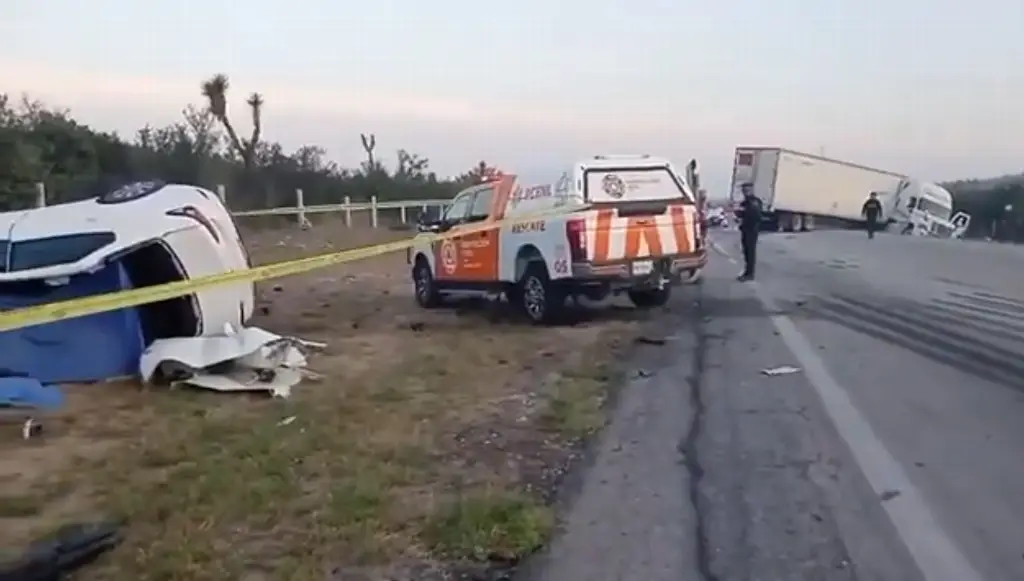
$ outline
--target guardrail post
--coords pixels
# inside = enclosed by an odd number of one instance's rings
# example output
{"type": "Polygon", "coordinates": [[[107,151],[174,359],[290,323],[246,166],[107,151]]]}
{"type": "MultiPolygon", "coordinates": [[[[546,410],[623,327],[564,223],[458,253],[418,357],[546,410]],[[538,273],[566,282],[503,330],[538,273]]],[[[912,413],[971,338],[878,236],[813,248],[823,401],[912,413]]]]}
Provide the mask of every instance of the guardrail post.
{"type": "Polygon", "coordinates": [[[403,206],[400,206],[400,216],[401,224],[404,224],[403,225],[407,223],[407,209],[405,205],[401,205],[403,206]]]}
{"type": "Polygon", "coordinates": [[[378,227],[378,215],[377,202],[377,198],[375,195],[371,197],[371,225],[374,229],[378,227]]]}
{"type": "Polygon", "coordinates": [[[297,220],[299,227],[304,230],[310,228],[311,224],[305,214],[304,193],[301,188],[296,188],[296,198],[297,220]]]}
{"type": "Polygon", "coordinates": [[[224,184],[218,184],[216,187],[216,193],[219,198],[223,204],[227,207],[226,188],[224,184]]]}
{"type": "Polygon", "coordinates": [[[350,196],[344,196],[344,208],[345,216],[344,218],[346,227],[352,227],[352,216],[351,203],[350,196]]]}
{"type": "Polygon", "coordinates": [[[36,182],[36,193],[35,208],[42,208],[46,207],[46,193],[45,184],[42,182],[36,182]]]}

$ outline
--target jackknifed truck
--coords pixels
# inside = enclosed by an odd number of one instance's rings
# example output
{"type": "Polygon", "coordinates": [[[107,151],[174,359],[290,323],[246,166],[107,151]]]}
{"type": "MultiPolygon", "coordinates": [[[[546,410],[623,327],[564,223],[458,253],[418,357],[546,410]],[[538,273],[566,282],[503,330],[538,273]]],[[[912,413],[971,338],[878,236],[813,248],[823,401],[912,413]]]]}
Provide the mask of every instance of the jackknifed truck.
{"type": "Polygon", "coordinates": [[[765,209],[762,230],[791,232],[813,230],[816,223],[829,222],[840,226],[857,228],[863,226],[862,206],[871,193],[876,193],[883,206],[882,222],[891,229],[903,233],[957,238],[965,230],[971,217],[961,211],[954,216],[952,195],[944,188],[934,183],[920,181],[899,173],[869,167],[853,163],[776,147],[738,147],[735,151],[730,200],[736,206],[742,198],[741,185],[751,183],[754,195],[761,199],[765,209]]]}

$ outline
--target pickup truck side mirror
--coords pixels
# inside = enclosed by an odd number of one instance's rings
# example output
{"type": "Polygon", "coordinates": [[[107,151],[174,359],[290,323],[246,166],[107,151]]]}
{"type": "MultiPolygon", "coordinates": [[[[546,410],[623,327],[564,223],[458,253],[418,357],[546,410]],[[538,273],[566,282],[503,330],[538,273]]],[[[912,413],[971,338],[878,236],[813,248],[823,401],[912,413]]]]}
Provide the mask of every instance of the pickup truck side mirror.
{"type": "Polygon", "coordinates": [[[446,232],[457,224],[457,222],[451,222],[443,220],[437,220],[419,224],[417,229],[421,232],[438,233],[446,232]]]}
{"type": "Polygon", "coordinates": [[[442,222],[442,219],[437,212],[424,211],[419,214],[416,221],[417,229],[420,232],[436,232],[440,230],[442,222]]]}

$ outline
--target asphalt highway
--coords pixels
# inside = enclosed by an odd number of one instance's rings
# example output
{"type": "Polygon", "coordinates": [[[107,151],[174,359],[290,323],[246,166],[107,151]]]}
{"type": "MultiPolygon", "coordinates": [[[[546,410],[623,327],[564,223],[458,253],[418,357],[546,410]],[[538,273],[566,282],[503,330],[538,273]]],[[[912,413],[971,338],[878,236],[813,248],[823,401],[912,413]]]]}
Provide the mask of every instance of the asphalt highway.
{"type": "Polygon", "coordinates": [[[644,345],[633,364],[637,370],[620,395],[610,424],[597,444],[568,507],[561,531],[547,551],[525,567],[524,577],[537,580],[708,581],[1010,581],[1024,576],[1024,247],[881,235],[870,241],[860,232],[833,231],[795,234],[762,235],[757,283],[739,283],[738,236],[729,232],[715,232],[715,255],[702,284],[680,288],[664,317],[662,345],[644,345]],[[765,374],[788,365],[789,373],[765,374]]]}

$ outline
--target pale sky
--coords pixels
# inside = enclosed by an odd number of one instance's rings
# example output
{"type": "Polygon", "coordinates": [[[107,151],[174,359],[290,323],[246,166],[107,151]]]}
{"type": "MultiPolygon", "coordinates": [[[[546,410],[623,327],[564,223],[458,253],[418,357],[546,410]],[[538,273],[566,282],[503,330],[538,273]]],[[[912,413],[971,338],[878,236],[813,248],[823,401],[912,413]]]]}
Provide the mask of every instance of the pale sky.
{"type": "Polygon", "coordinates": [[[308,143],[322,145],[334,161],[353,167],[363,158],[358,132],[375,132],[380,156],[391,160],[399,147],[425,155],[440,174],[457,174],[481,158],[519,174],[556,168],[596,153],[651,153],[685,163],[691,156],[700,159],[712,196],[726,193],[736,145],[777,145],[841,158],[933,180],[1024,172],[1024,3],[1020,0],[518,0],[490,3],[465,0],[376,0],[368,2],[313,0],[147,0],[7,2],[0,25],[0,91],[28,94],[70,109],[83,122],[128,136],[145,123],[164,124],[177,120],[185,103],[200,102],[199,81],[223,71],[233,82],[231,101],[237,124],[248,130],[243,99],[254,89],[265,95],[265,137],[293,148],[308,143]]]}

